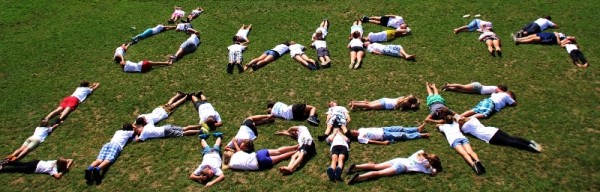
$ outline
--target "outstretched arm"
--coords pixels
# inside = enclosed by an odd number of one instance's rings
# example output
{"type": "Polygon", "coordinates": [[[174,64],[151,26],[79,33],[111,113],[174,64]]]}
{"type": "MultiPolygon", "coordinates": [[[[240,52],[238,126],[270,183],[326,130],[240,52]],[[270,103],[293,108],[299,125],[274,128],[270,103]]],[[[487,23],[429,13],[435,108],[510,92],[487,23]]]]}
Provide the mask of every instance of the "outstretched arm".
{"type": "Polygon", "coordinates": [[[215,179],[210,182],[209,181],[206,185],[206,187],[210,187],[219,182],[224,180],[225,179],[225,175],[223,174],[222,174],[215,179]]]}
{"type": "Polygon", "coordinates": [[[97,82],[93,83],[92,84],[90,87],[93,91],[94,90],[98,88],[100,84],[97,82]]]}

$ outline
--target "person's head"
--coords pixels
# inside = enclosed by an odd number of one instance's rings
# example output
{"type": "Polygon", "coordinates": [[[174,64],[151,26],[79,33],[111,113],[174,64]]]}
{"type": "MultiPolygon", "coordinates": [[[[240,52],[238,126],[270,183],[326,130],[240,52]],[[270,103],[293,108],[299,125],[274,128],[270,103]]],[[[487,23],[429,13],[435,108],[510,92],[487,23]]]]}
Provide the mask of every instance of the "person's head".
{"type": "Polygon", "coordinates": [[[334,107],[338,105],[336,101],[334,100],[330,101],[328,103],[329,108],[330,107],[334,107]]]}
{"type": "Polygon", "coordinates": [[[290,41],[285,41],[283,42],[281,43],[287,46],[291,45],[290,44],[290,41]]]}
{"type": "Polygon", "coordinates": [[[506,85],[500,84],[501,85],[497,85],[498,89],[502,91],[502,92],[506,92],[508,89],[506,85]]]}
{"type": "Polygon", "coordinates": [[[252,140],[246,139],[242,141],[239,145],[239,146],[242,151],[250,153],[250,152],[255,151],[255,148],[252,140]]]}
{"type": "Polygon", "coordinates": [[[578,44],[576,42],[576,38],[573,36],[567,36],[566,39],[568,40],[573,44],[578,44]]]}
{"type": "Polygon", "coordinates": [[[319,38],[317,37],[322,37],[323,36],[323,32],[321,30],[317,30],[315,34],[316,37],[319,38]]]}
{"type": "Polygon", "coordinates": [[[400,25],[400,29],[405,29],[409,26],[405,23],[404,23],[400,25]]]}
{"type": "Polygon", "coordinates": [[[470,118],[465,117],[461,116],[460,116],[457,121],[458,122],[460,127],[462,128],[462,127],[470,118]]]}
{"type": "Polygon", "coordinates": [[[208,183],[208,181],[214,177],[214,171],[208,166],[207,166],[203,168],[198,176],[200,182],[204,184],[208,183]]]}
{"type": "Polygon", "coordinates": [[[361,33],[359,31],[355,31],[352,33],[352,37],[356,39],[356,38],[360,38],[361,37],[361,33]]]}
{"type": "Polygon", "coordinates": [[[358,130],[351,130],[350,129],[349,134],[351,137],[352,138],[357,138],[359,134],[358,130]]]}
{"type": "Polygon", "coordinates": [[[210,129],[211,130],[215,130],[216,128],[215,124],[217,123],[215,118],[214,116],[210,116],[206,118],[205,123],[207,124],[210,129]]]}
{"type": "Polygon", "coordinates": [[[548,15],[544,17],[546,18],[546,19],[551,21],[552,20],[551,16],[548,15]]]}
{"type": "Polygon", "coordinates": [[[238,36],[233,36],[232,40],[234,44],[235,43],[238,43],[239,39],[238,41],[238,36]]]}
{"type": "Polygon", "coordinates": [[[409,95],[405,97],[401,104],[401,110],[418,110],[420,107],[420,100],[413,95],[409,95]]]}
{"type": "Polygon", "coordinates": [[[229,168],[229,163],[231,159],[231,158],[234,153],[233,151],[225,151],[223,154],[222,168],[225,169],[229,168]]]}
{"type": "Polygon", "coordinates": [[[132,131],[133,129],[133,125],[129,123],[126,123],[122,125],[122,130],[127,131],[132,131]]]}
{"type": "Polygon", "coordinates": [[[516,101],[516,99],[517,101],[516,96],[513,91],[507,91],[507,95],[508,93],[512,99],[516,101]]]}
{"type": "Polygon", "coordinates": [[[138,117],[135,122],[135,125],[138,126],[143,126],[147,125],[146,119],[143,117],[138,117]]]}
{"type": "Polygon", "coordinates": [[[293,45],[297,43],[294,41],[289,41],[289,45],[293,45]]]}
{"type": "Polygon", "coordinates": [[[437,172],[441,172],[443,168],[442,169],[442,164],[439,157],[435,154],[427,154],[426,152],[425,157],[429,162],[430,166],[437,170],[435,171],[437,172]]]}
{"type": "Polygon", "coordinates": [[[89,87],[90,83],[86,81],[84,81],[80,83],[79,87],[89,87]]]}
{"type": "Polygon", "coordinates": [[[48,127],[49,125],[49,124],[48,120],[44,119],[41,119],[40,122],[39,126],[42,127],[48,127]]]}
{"type": "Polygon", "coordinates": [[[363,44],[364,47],[367,47],[372,44],[368,41],[365,41],[363,44]]]}
{"type": "Polygon", "coordinates": [[[62,157],[59,157],[56,162],[57,172],[65,172],[67,170],[68,160],[62,157]]]}
{"type": "Polygon", "coordinates": [[[122,62],[122,58],[118,56],[115,56],[114,59],[115,63],[120,64],[122,62]]]}

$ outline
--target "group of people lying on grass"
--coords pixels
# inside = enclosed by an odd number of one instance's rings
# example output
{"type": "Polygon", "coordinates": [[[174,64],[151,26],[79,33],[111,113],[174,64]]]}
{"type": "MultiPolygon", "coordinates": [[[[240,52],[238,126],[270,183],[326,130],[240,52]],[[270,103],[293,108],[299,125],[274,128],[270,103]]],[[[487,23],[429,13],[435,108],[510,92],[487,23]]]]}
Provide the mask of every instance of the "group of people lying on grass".
{"type": "MultiPolygon", "coordinates": [[[[511,36],[516,45],[525,44],[559,45],[567,50],[571,58],[574,65],[583,68],[587,68],[589,65],[588,61],[580,50],[575,37],[571,36],[566,36],[565,34],[557,32],[543,32],[549,28],[559,28],[556,24],[551,21],[553,19],[549,16],[540,18],[524,26],[522,29],[515,33],[511,34],[511,36]]],[[[491,56],[495,57],[497,56],[502,57],[501,43],[500,39],[493,30],[492,24],[490,21],[486,21],[479,19],[473,19],[468,25],[462,26],[453,30],[455,34],[469,31],[471,32],[476,31],[480,32],[479,41],[480,41],[485,43],[491,56]]]]}

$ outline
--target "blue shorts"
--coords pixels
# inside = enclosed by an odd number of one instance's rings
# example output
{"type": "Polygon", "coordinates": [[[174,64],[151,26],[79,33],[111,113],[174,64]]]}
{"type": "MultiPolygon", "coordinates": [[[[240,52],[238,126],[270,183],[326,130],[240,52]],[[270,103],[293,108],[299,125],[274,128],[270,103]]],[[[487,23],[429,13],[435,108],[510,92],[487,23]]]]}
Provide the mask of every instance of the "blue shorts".
{"type": "Polygon", "coordinates": [[[540,38],[541,42],[539,43],[547,45],[558,44],[556,35],[552,32],[541,32],[543,33],[539,33],[536,35],[540,38]]]}
{"type": "Polygon", "coordinates": [[[490,98],[488,98],[481,101],[472,109],[475,113],[479,114],[483,114],[486,118],[490,116],[493,112],[494,110],[494,106],[495,106],[493,102],[490,98]]]}
{"type": "Polygon", "coordinates": [[[482,85],[481,83],[477,82],[472,82],[471,85],[472,85],[475,92],[477,93],[481,93],[482,85]]]}
{"type": "Polygon", "coordinates": [[[256,151],[256,155],[258,163],[259,170],[269,169],[273,167],[273,163],[268,151],[268,149],[263,149],[256,151]]]}
{"type": "Polygon", "coordinates": [[[389,161],[386,163],[392,163],[391,168],[394,168],[395,172],[395,174],[400,174],[406,172],[407,170],[406,166],[403,163],[402,165],[402,160],[404,160],[404,158],[397,158],[389,161]]]}
{"type": "Polygon", "coordinates": [[[264,51],[266,52],[262,53],[268,56],[270,55],[273,56],[274,59],[278,59],[281,55],[276,51],[272,50],[267,50],[269,51],[264,51]]]}
{"type": "Polygon", "coordinates": [[[399,45],[386,45],[382,52],[383,52],[384,56],[385,55],[396,57],[401,57],[400,50],[404,49],[399,45]]]}
{"type": "Polygon", "coordinates": [[[103,146],[97,157],[97,159],[105,160],[109,160],[112,164],[114,162],[119,155],[119,154],[122,149],[118,144],[112,143],[109,142],[104,145],[103,146]]]}
{"type": "Polygon", "coordinates": [[[479,29],[480,24],[481,20],[479,19],[473,19],[467,26],[469,31],[471,31],[471,32],[476,30],[479,29]]]}
{"type": "Polygon", "coordinates": [[[457,145],[464,145],[469,144],[469,142],[467,138],[459,138],[457,139],[456,139],[452,142],[451,147],[452,148],[454,149],[457,145]]]}
{"type": "Polygon", "coordinates": [[[212,152],[215,152],[220,154],[221,152],[220,146],[219,145],[215,145],[212,147],[208,146],[203,148],[202,153],[204,155],[208,154],[212,152]]]}

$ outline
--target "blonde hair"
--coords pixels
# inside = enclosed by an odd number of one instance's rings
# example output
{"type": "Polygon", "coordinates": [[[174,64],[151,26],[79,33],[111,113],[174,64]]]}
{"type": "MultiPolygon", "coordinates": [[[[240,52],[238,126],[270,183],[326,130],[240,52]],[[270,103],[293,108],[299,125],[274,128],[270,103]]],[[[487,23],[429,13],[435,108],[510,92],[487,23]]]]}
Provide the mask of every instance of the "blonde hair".
{"type": "Polygon", "coordinates": [[[229,165],[228,165],[232,156],[234,153],[231,151],[226,151],[223,153],[222,164],[222,169],[224,170],[229,168],[229,165]]]}
{"type": "Polygon", "coordinates": [[[398,101],[399,108],[402,110],[408,110],[410,109],[415,110],[419,109],[420,105],[420,100],[416,97],[413,95],[408,95],[399,100],[398,101]]]}

